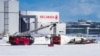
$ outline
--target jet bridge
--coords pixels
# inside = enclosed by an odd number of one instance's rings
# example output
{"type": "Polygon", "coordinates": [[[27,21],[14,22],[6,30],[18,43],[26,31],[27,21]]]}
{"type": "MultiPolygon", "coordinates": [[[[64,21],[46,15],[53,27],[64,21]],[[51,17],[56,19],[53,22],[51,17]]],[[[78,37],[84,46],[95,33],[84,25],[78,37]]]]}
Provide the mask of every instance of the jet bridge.
{"type": "MultiPolygon", "coordinates": [[[[19,30],[20,28],[19,32],[25,32],[30,30],[30,18],[36,19],[35,20],[35,21],[34,24],[35,22],[34,30],[38,29],[37,28],[38,23],[37,25],[38,21],[37,23],[37,17],[34,15],[20,15],[20,19],[19,24],[20,22],[20,26],[19,30]]],[[[34,32],[37,33],[37,31],[34,32]]]]}

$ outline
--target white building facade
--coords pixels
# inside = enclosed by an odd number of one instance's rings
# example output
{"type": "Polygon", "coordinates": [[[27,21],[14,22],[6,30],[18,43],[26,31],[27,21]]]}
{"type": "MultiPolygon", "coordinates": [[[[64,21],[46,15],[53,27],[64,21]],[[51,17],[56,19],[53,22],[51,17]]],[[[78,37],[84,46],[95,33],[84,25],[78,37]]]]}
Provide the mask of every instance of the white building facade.
{"type": "Polygon", "coordinates": [[[5,34],[3,33],[8,34],[10,34],[11,35],[17,32],[19,32],[19,2],[16,0],[0,0],[0,34],[5,34]]]}
{"type": "MultiPolygon", "coordinates": [[[[37,21],[38,25],[37,23],[37,28],[40,28],[51,24],[52,23],[58,22],[56,26],[56,34],[66,34],[66,24],[64,23],[59,23],[59,12],[53,12],[39,11],[21,11],[21,15],[31,16],[33,16],[31,15],[36,16],[37,21]]],[[[53,26],[52,25],[49,27],[45,28],[38,31],[37,32],[41,34],[53,34],[53,29],[49,29],[53,26]]],[[[30,31],[33,30],[35,30],[35,22],[34,24],[35,20],[34,18],[30,18],[30,31]]]]}

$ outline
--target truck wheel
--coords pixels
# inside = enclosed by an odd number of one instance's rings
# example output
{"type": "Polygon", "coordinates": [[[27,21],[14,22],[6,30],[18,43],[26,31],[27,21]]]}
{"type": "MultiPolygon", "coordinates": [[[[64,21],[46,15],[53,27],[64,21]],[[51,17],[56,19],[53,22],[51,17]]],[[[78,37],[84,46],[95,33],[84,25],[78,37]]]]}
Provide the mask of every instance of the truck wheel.
{"type": "Polygon", "coordinates": [[[30,44],[31,46],[34,42],[34,40],[30,40],[29,46],[30,44]]]}
{"type": "Polygon", "coordinates": [[[9,43],[12,45],[17,45],[14,43],[9,43]]]}
{"type": "Polygon", "coordinates": [[[18,46],[19,45],[24,45],[24,43],[23,42],[19,42],[18,46]]]}

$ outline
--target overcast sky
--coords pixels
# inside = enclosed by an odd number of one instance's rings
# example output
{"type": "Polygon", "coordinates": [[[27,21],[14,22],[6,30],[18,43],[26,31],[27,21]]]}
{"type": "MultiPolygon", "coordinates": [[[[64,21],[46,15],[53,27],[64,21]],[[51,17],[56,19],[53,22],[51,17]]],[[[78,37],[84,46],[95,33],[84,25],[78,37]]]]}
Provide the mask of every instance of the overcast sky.
{"type": "Polygon", "coordinates": [[[20,10],[29,10],[33,11],[31,10],[36,11],[56,11],[60,13],[60,20],[63,22],[73,21],[77,21],[78,19],[82,19],[96,21],[100,21],[100,0],[19,0],[20,4],[20,10]]]}

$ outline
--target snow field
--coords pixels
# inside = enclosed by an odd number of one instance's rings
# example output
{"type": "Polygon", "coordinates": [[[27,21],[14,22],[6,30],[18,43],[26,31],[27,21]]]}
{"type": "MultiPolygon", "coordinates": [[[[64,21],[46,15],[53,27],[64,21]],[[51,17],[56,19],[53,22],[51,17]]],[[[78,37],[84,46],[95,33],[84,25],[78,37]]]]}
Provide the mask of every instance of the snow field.
{"type": "Polygon", "coordinates": [[[79,45],[55,45],[52,47],[48,47],[48,45],[37,45],[23,46],[9,46],[11,45],[7,46],[2,46],[4,45],[0,46],[0,56],[100,56],[100,44],[89,44],[81,45],[83,44],[79,45]]]}

